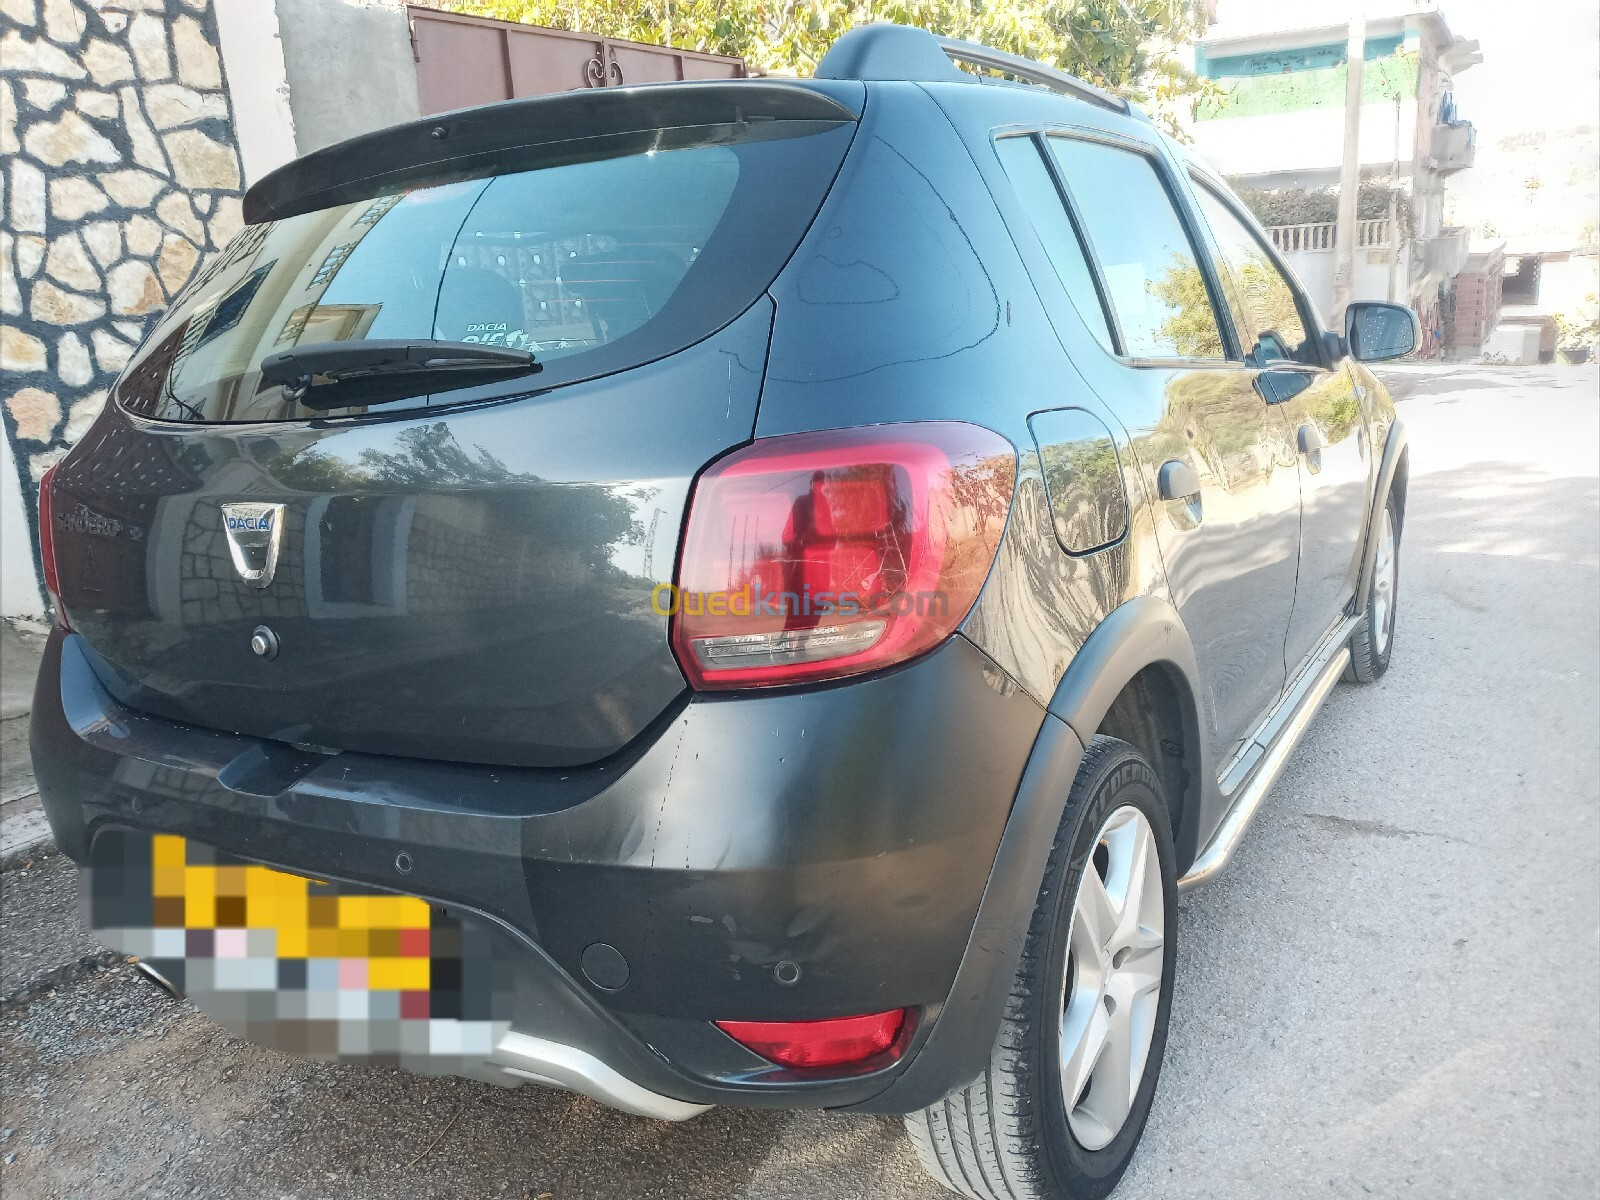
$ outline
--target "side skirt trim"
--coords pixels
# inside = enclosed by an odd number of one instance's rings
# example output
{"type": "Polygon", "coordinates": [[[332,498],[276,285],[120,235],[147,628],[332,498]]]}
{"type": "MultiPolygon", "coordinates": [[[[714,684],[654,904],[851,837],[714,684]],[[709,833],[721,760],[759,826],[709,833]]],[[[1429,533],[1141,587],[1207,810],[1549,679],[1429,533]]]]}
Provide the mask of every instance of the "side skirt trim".
{"type": "Polygon", "coordinates": [[[1233,794],[1235,798],[1217,829],[1188,872],[1177,883],[1181,893],[1210,881],[1225,869],[1270,790],[1329,693],[1350,661],[1348,641],[1356,622],[1352,619],[1343,622],[1326,643],[1317,660],[1322,665],[1307,667],[1281,706],[1264,723],[1253,744],[1260,750],[1256,767],[1233,794]]]}

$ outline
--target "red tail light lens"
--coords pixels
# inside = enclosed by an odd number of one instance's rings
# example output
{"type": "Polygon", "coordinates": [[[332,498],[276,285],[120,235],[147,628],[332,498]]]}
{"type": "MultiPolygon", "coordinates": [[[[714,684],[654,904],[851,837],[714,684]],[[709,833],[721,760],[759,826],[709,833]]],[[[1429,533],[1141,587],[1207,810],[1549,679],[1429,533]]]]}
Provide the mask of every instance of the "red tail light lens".
{"type": "Polygon", "coordinates": [[[676,590],[666,600],[677,658],[694,688],[706,690],[766,686],[853,675],[902,662],[940,644],[965,620],[992,566],[1012,500],[1016,453],[1008,440],[979,426],[932,421],[766,438],[719,461],[700,478],[692,501],[676,590]]]}
{"type": "Polygon", "coordinates": [[[51,466],[41,478],[38,507],[39,533],[39,542],[42,576],[58,623],[64,627],[70,627],[60,597],[60,588],[54,540],[55,526],[53,515],[53,482],[59,467],[58,463],[51,466]]]}
{"type": "Polygon", "coordinates": [[[793,1067],[824,1067],[859,1062],[884,1052],[894,1045],[904,1024],[907,1010],[897,1009],[877,1014],[811,1021],[778,1022],[718,1021],[716,1025],[732,1038],[761,1056],[781,1065],[793,1067]]]}

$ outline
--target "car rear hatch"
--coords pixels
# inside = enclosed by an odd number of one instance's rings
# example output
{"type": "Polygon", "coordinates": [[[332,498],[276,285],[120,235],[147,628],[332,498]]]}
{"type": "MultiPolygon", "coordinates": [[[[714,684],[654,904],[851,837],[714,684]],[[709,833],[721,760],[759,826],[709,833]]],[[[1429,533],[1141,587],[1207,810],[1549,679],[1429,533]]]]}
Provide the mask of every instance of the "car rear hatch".
{"type": "Polygon", "coordinates": [[[102,683],[127,705],[191,724],[321,747],[485,763],[560,767],[598,761],[640,734],[684,693],[655,586],[671,579],[689,487],[704,463],[751,437],[773,314],[765,292],[810,225],[847,152],[864,96],[860,85],[747,82],[616,89],[511,102],[411,123],[316,153],[261,180],[246,199],[247,228],[177,299],[118,381],[104,415],[53,475],[51,512],[64,617],[83,638],[102,683]]]}

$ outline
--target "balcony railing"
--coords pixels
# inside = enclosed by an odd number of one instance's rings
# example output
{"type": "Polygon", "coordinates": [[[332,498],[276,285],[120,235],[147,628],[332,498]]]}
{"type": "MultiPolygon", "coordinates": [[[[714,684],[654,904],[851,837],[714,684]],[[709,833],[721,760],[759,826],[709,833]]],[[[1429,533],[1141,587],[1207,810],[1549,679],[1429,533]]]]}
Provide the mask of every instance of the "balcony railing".
{"type": "MultiPolygon", "coordinates": [[[[1283,253],[1318,252],[1331,252],[1337,247],[1336,222],[1270,226],[1268,231],[1276,248],[1283,253]]],[[[1389,219],[1384,218],[1358,220],[1356,244],[1358,248],[1374,248],[1387,247],[1390,243],[1389,219]]]]}
{"type": "Polygon", "coordinates": [[[1390,221],[1386,218],[1359,220],[1357,226],[1357,248],[1369,248],[1388,247],[1390,243],[1390,221]]]}
{"type": "Polygon", "coordinates": [[[1336,226],[1332,223],[1303,224],[1272,226],[1269,231],[1275,246],[1280,252],[1291,253],[1313,251],[1330,251],[1334,248],[1336,226]]]}

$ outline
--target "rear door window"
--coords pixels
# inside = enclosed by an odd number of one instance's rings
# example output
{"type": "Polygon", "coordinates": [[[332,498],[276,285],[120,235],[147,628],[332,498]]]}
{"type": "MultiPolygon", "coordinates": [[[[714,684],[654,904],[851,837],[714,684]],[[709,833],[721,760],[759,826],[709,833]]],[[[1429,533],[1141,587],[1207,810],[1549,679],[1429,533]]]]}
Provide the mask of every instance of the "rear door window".
{"type": "Polygon", "coordinates": [[[1085,251],[1061,195],[1033,137],[1007,137],[996,142],[996,149],[1014,190],[1071,302],[1098,341],[1109,351],[1116,349],[1106,315],[1085,251]]]}
{"type": "Polygon", "coordinates": [[[1145,154],[1112,145],[1052,135],[1047,141],[1071,192],[1071,199],[1102,270],[1106,289],[1124,339],[1123,353],[1136,359],[1223,359],[1226,352],[1219,321],[1193,246],[1154,162],[1145,154]]]}
{"type": "Polygon", "coordinates": [[[787,136],[766,129],[758,140],[636,152],[412,189],[250,227],[185,291],[118,384],[121,403],[144,416],[190,422],[242,422],[360,414],[366,410],[361,386],[341,386],[339,409],[313,411],[282,384],[262,380],[260,362],[269,355],[316,344],[365,340],[425,340],[501,346],[531,352],[543,369],[522,379],[457,386],[426,375],[410,395],[403,380],[385,379],[383,411],[529,392],[638,365],[699,342],[745,310],[770,284],[815,215],[849,144],[853,126],[787,136]]]}

